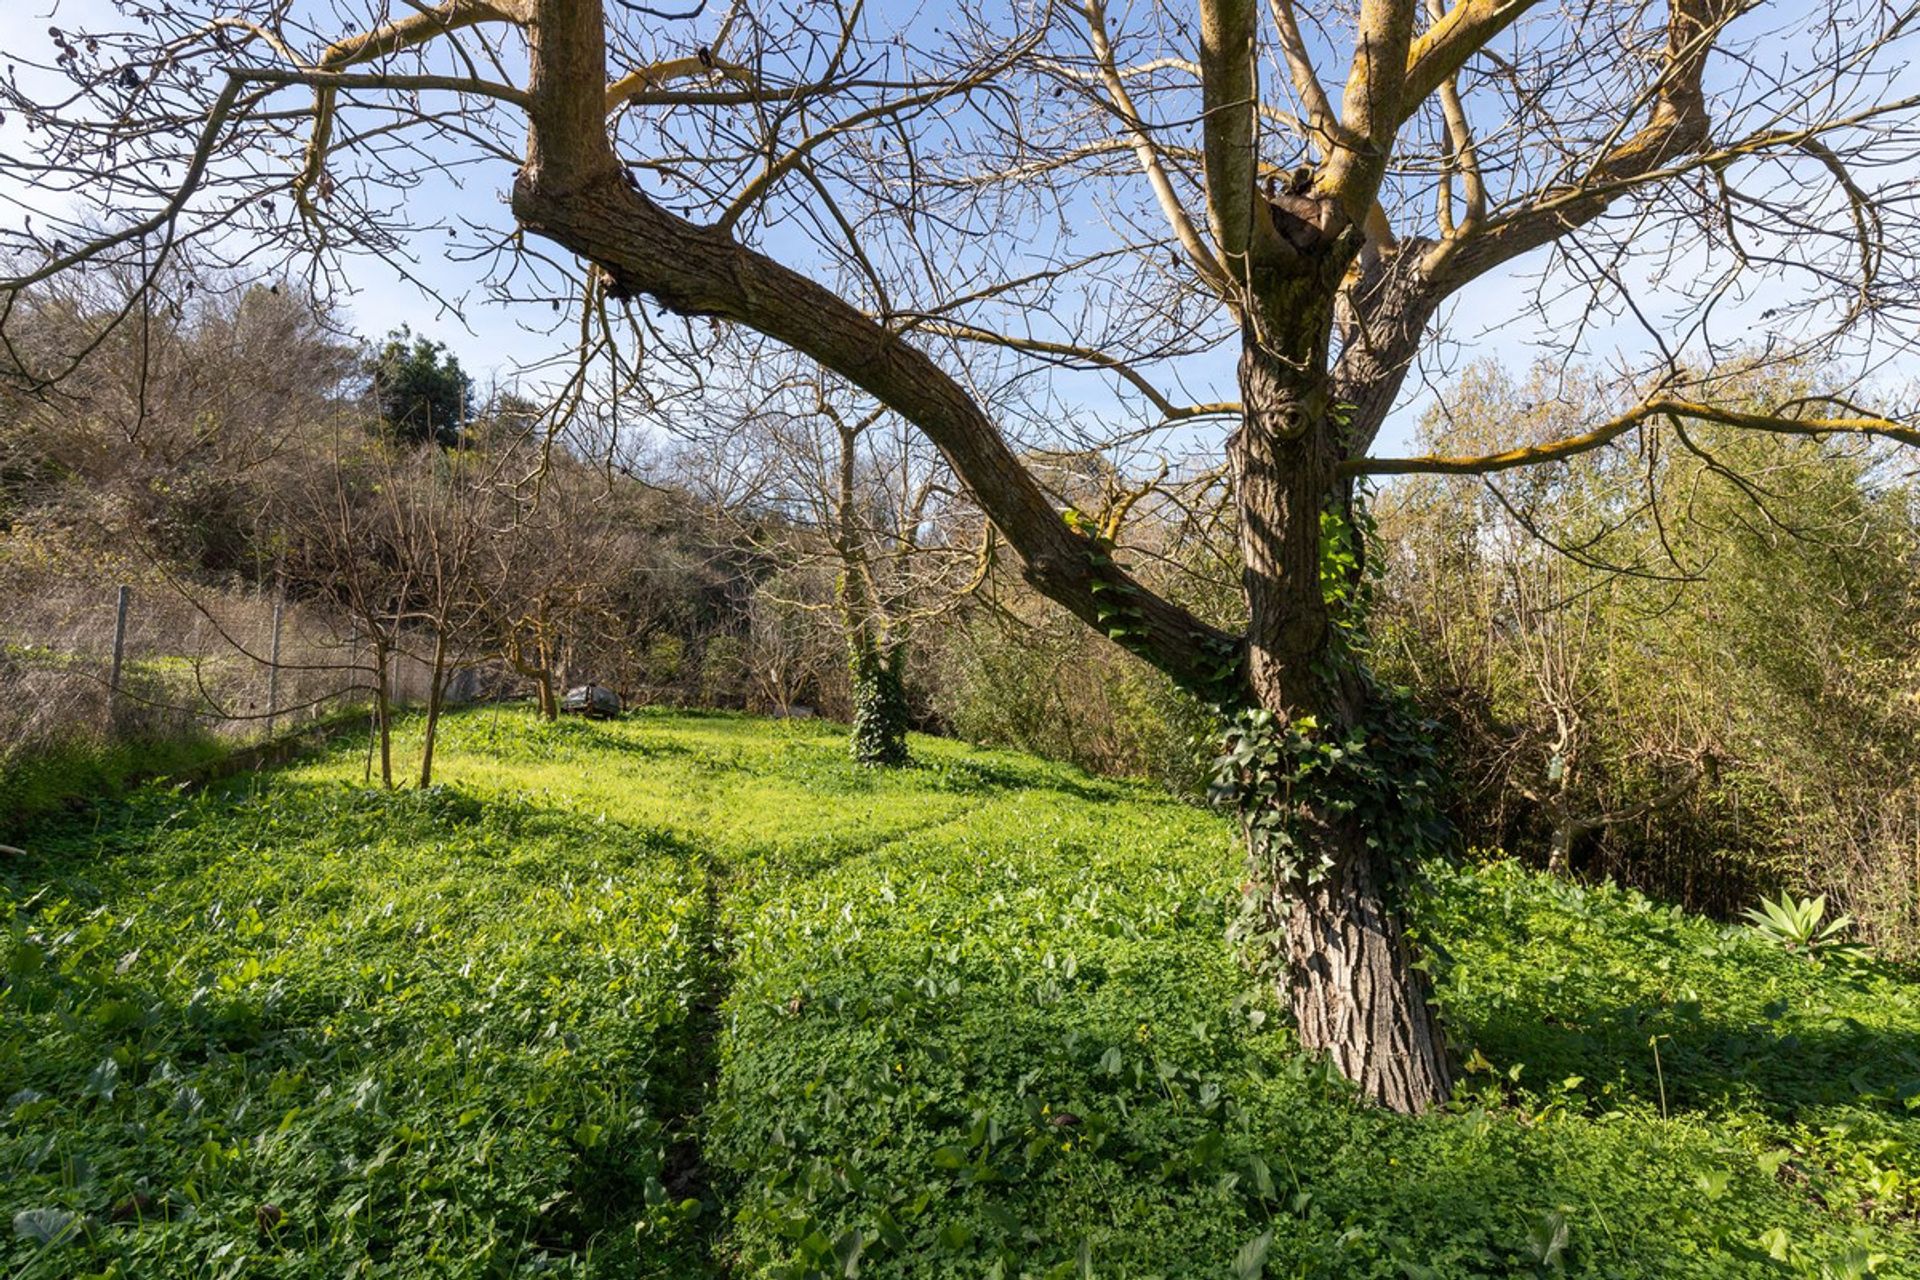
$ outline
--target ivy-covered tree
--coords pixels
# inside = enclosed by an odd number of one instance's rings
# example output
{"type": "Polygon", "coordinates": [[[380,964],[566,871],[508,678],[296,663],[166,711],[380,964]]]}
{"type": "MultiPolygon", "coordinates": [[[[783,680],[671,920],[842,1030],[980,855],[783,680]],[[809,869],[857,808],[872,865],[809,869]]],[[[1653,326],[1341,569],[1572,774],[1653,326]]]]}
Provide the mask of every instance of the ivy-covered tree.
{"type": "Polygon", "coordinates": [[[706,383],[706,411],[678,425],[685,442],[674,461],[680,481],[730,517],[738,535],[796,573],[760,587],[797,615],[826,620],[846,652],[852,756],[860,764],[887,767],[910,763],[908,673],[919,632],[951,617],[980,587],[991,564],[993,543],[976,510],[955,493],[949,469],[913,428],[842,381],[825,379],[781,349],[743,341],[706,383]]]}
{"type": "Polygon", "coordinates": [[[379,254],[448,230],[441,199],[491,173],[510,198],[511,226],[486,226],[460,262],[492,262],[499,297],[568,308],[579,367],[610,360],[609,400],[650,376],[697,389],[714,335],[741,326],[804,354],[925,434],[1018,558],[1035,589],[1237,718],[1253,879],[1279,924],[1268,940],[1299,1035],[1384,1106],[1415,1112],[1447,1098],[1453,1072],[1398,894],[1416,850],[1392,779],[1422,768],[1405,724],[1339,636],[1321,578],[1323,519],[1344,516],[1358,478],[1413,471],[1479,475],[1557,461],[1698,421],[1758,432],[1920,439],[1912,422],[1834,398],[1734,408],[1720,402],[1717,363],[1733,335],[1772,325],[1777,351],[1911,348],[1920,248],[1913,181],[1920,139],[1903,75],[1917,31],[1907,7],[1870,0],[1791,5],[1739,0],[1199,0],[1195,6],[810,4],[665,10],[633,0],[438,0],[352,24],[340,10],[263,0],[176,0],[54,39],[4,90],[6,111],[41,144],[0,161],[11,189],[43,190],[11,289],[102,259],[140,265],[178,241],[379,254]],[[1232,474],[1245,629],[1196,614],[1143,585],[1122,549],[1068,520],[1029,464],[1031,434],[1063,434],[1071,396],[1045,390],[1062,368],[1110,380],[1135,417],[1106,437],[1116,449],[1178,428],[1232,474]],[[1396,458],[1375,451],[1385,422],[1457,311],[1479,332],[1504,311],[1540,344],[1571,353],[1608,339],[1648,398],[1570,437],[1472,456],[1396,458]],[[1180,393],[1231,363],[1237,392],[1217,399],[1180,393]],[[1005,413],[995,381],[1033,388],[1026,411],[1005,413]],[[75,189],[110,229],[73,217],[75,189]],[[288,135],[302,128],[304,155],[282,164],[288,135]]]}

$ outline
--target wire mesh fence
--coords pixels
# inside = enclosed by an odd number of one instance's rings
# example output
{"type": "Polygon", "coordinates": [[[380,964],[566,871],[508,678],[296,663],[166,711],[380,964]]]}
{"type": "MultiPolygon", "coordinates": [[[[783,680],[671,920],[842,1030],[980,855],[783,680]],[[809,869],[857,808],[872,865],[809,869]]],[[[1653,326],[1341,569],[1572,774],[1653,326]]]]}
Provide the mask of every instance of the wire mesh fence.
{"type": "Polygon", "coordinates": [[[262,592],[184,593],[160,586],[74,584],[19,600],[0,617],[0,689],[5,689],[4,742],[17,750],[45,737],[86,733],[111,736],[143,736],[185,729],[244,740],[312,717],[329,704],[355,697],[366,683],[332,620],[262,592]]]}
{"type": "MultiPolygon", "coordinates": [[[[288,600],[275,591],[190,589],[166,582],[131,583],[66,581],[17,595],[0,610],[0,770],[12,773],[79,751],[197,742],[236,747],[302,729],[324,717],[372,703],[376,681],[371,648],[344,619],[320,605],[288,600]]],[[[455,704],[510,691],[500,672],[471,655],[455,653],[447,668],[442,697],[455,704]]],[[[394,705],[418,705],[428,700],[431,665],[405,645],[388,658],[387,685],[394,705]]]]}

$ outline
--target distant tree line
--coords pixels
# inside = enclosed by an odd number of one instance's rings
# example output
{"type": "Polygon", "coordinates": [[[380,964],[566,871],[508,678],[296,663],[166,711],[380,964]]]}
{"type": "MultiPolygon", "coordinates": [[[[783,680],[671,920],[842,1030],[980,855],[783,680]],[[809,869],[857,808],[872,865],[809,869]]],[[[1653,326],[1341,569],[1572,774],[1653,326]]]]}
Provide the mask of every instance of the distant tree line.
{"type": "MultiPolygon", "coordinates": [[[[423,671],[428,724],[450,695],[521,695],[551,717],[568,683],[593,679],[637,702],[733,707],[854,722],[856,755],[877,764],[904,760],[908,727],[1020,747],[1109,773],[1151,776],[1198,799],[1215,722],[1193,698],[1032,589],[931,448],[849,388],[787,363],[742,362],[755,371],[637,447],[595,445],[513,390],[477,390],[452,350],[401,328],[375,344],[356,340],[298,290],[182,275],[145,329],[113,328],[78,377],[36,386],[33,369],[87,342],[116,294],[36,293],[0,393],[0,583],[16,604],[113,571],[202,589],[278,590],[337,619],[332,664],[387,725],[397,661],[423,671]]],[[[1364,558],[1374,616],[1373,662],[1434,714],[1452,781],[1449,809],[1463,848],[1505,851],[1573,875],[1613,877],[1726,916],[1777,886],[1832,892],[1888,948],[1920,952],[1920,493],[1887,451],[1863,442],[1747,435],[1699,424],[1650,457],[1628,443],[1508,477],[1413,475],[1376,491],[1362,505],[1392,535],[1364,558]]],[[[1223,628],[1240,624],[1234,506],[1221,473],[1127,475],[1099,454],[1054,453],[1025,459],[1068,517],[1127,559],[1151,588],[1223,628]]],[[[1483,452],[1495,438],[1555,439],[1609,411],[1607,393],[1570,379],[1475,366],[1422,428],[1433,455],[1483,452]]],[[[1755,402],[1820,392],[1818,369],[1754,372],[1755,402]]],[[[393,760],[383,732],[376,767],[389,780],[432,778],[432,731],[418,768],[393,760]]]]}

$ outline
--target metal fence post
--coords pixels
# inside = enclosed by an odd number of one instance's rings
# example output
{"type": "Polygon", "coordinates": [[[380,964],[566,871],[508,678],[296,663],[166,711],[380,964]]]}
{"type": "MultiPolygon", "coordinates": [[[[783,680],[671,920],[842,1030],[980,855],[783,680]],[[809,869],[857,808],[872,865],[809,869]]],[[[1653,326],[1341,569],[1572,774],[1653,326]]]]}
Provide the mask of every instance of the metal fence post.
{"type": "Polygon", "coordinates": [[[111,723],[118,714],[120,699],[120,691],[130,594],[130,587],[123,584],[118,587],[111,675],[109,687],[109,719],[111,723]]]}

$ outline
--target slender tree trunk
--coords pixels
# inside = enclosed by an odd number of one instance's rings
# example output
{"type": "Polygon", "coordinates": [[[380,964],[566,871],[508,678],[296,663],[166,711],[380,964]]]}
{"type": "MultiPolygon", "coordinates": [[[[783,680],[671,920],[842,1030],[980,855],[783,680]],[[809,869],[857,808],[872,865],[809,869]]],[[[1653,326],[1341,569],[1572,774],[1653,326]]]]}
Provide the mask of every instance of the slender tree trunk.
{"type": "Polygon", "coordinates": [[[557,719],[557,703],[550,670],[546,663],[544,645],[536,644],[534,661],[528,661],[525,648],[516,631],[507,648],[508,661],[518,673],[534,682],[539,714],[543,720],[552,721],[557,719]]]}
{"type": "Polygon", "coordinates": [[[1568,820],[1555,821],[1550,839],[1547,869],[1551,874],[1564,874],[1570,867],[1570,852],[1576,830],[1568,820]]]}
{"type": "MultiPolygon", "coordinates": [[[[1285,819],[1295,842],[1287,866],[1256,864],[1252,869],[1276,925],[1277,969],[1285,974],[1288,998],[1303,1046],[1325,1053],[1369,1098],[1396,1111],[1414,1114],[1446,1099],[1451,1072],[1427,977],[1416,965],[1396,900],[1398,850],[1370,844],[1365,812],[1339,813],[1294,796],[1285,819]]],[[[1339,423],[1322,390],[1298,372],[1324,366],[1312,357],[1285,361],[1249,340],[1240,368],[1246,418],[1231,444],[1241,510],[1245,587],[1250,608],[1248,680],[1257,705],[1289,720],[1311,716],[1328,731],[1349,727],[1366,714],[1365,688],[1340,672],[1320,570],[1322,512],[1340,493],[1335,480],[1339,423]]]]}
{"type": "Polygon", "coordinates": [[[855,521],[858,499],[856,470],[858,443],[865,424],[850,423],[836,414],[832,415],[839,434],[838,485],[835,501],[834,543],[842,564],[838,592],[842,628],[848,644],[852,716],[851,753],[858,764],[893,768],[910,763],[906,740],[908,711],[904,688],[905,642],[888,634],[860,530],[855,521]]]}
{"type": "Polygon", "coordinates": [[[557,720],[559,700],[555,685],[555,660],[554,645],[549,628],[544,603],[537,620],[536,637],[536,653],[542,718],[550,722],[557,720]]]}
{"type": "Polygon", "coordinates": [[[444,695],[445,663],[447,646],[445,632],[437,627],[430,680],[419,784],[421,788],[430,787],[438,723],[444,695]]]}
{"type": "Polygon", "coordinates": [[[373,644],[373,656],[376,667],[375,688],[375,715],[383,786],[391,789],[393,783],[391,749],[391,691],[388,648],[383,637],[377,634],[373,644]]]}
{"type": "Polygon", "coordinates": [[[541,717],[550,722],[557,720],[559,705],[559,698],[556,690],[551,655],[544,637],[537,646],[537,668],[536,677],[541,717]]]}

